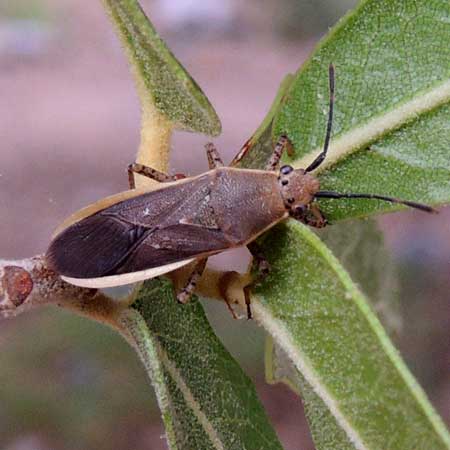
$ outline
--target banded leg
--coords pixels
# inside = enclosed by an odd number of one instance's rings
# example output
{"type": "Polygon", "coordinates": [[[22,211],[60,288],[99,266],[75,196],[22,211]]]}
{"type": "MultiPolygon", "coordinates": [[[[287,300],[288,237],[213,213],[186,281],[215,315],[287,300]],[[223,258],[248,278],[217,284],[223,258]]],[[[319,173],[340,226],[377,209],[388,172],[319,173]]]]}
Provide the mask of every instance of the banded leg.
{"type": "Polygon", "coordinates": [[[198,261],[193,270],[185,286],[177,295],[177,299],[179,303],[185,304],[189,301],[193,294],[195,290],[196,286],[202,275],[206,265],[208,257],[198,261]]]}
{"type": "Polygon", "coordinates": [[[327,220],[316,204],[313,203],[309,205],[309,209],[305,212],[304,216],[298,218],[301,222],[309,226],[317,228],[322,228],[329,224],[327,220]]]}
{"type": "Polygon", "coordinates": [[[206,151],[208,160],[209,168],[213,169],[224,166],[224,164],[219,153],[217,149],[213,143],[207,143],[205,146],[206,151]]]}
{"type": "Polygon", "coordinates": [[[182,178],[185,178],[185,176],[181,174],[173,175],[168,175],[164,173],[150,167],[137,163],[132,163],[127,167],[128,172],[129,188],[134,190],[135,186],[135,181],[134,174],[142,175],[159,182],[166,182],[175,181],[182,178]]]}
{"type": "Polygon", "coordinates": [[[315,219],[315,222],[310,226],[313,226],[317,228],[322,228],[328,225],[328,221],[319,208],[316,204],[312,203],[311,205],[310,203],[310,210],[313,215],[315,219]]]}
{"type": "Polygon", "coordinates": [[[252,319],[251,303],[250,294],[251,289],[257,284],[263,281],[265,277],[269,274],[270,270],[270,265],[264,256],[260,247],[256,242],[252,242],[246,246],[252,255],[257,266],[258,275],[253,281],[244,287],[244,295],[247,311],[247,317],[249,320],[252,319]]]}
{"type": "Polygon", "coordinates": [[[290,144],[289,140],[286,135],[279,136],[279,138],[274,148],[273,152],[266,165],[264,170],[272,171],[276,170],[284,150],[288,148],[290,144]]]}

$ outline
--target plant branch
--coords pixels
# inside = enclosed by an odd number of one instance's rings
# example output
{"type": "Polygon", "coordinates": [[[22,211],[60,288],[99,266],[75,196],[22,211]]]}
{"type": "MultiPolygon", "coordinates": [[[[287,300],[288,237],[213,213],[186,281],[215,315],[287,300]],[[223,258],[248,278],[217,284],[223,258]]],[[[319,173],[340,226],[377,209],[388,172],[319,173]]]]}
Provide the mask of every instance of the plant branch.
{"type": "Polygon", "coordinates": [[[128,305],[124,302],[115,300],[97,290],[77,287],[63,281],[58,274],[48,268],[42,255],[20,260],[0,260],[0,318],[15,316],[36,307],[46,305],[53,305],[71,310],[81,315],[117,328],[116,317],[128,305]]]}
{"type": "MultiPolygon", "coordinates": [[[[13,317],[36,307],[47,305],[53,305],[70,310],[78,314],[121,330],[119,317],[132,301],[131,297],[120,300],[114,299],[98,290],[78,287],[63,281],[57,273],[47,267],[43,255],[20,260],[0,260],[0,318],[13,317]]],[[[224,272],[206,269],[198,288],[198,295],[210,299],[223,300],[219,285],[224,272]]],[[[249,281],[249,275],[234,273],[225,287],[226,296],[235,304],[244,305],[243,288],[249,281]]],[[[176,287],[182,284],[188,275],[189,266],[169,275],[176,287]]]]}

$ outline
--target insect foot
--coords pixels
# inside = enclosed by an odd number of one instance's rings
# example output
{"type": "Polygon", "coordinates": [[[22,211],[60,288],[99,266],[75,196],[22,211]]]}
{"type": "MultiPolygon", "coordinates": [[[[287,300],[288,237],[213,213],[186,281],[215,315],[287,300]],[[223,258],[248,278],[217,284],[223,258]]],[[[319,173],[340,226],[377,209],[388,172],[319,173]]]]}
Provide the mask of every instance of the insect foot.
{"type": "Polygon", "coordinates": [[[185,304],[189,302],[192,296],[192,292],[189,292],[185,289],[182,290],[182,291],[178,293],[176,297],[179,304],[185,304]]]}

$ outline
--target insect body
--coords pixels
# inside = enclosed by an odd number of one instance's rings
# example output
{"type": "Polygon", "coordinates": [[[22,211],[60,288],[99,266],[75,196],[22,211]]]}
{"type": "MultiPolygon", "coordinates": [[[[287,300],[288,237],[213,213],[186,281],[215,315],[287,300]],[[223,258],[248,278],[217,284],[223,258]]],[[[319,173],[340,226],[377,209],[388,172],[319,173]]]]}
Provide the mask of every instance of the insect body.
{"type": "Polygon", "coordinates": [[[280,137],[264,171],[224,167],[216,148],[211,143],[206,147],[210,171],[192,178],[177,179],[136,163],[129,167],[130,187],[134,187],[134,173],[139,173],[163,182],[157,190],[135,190],[109,198],[104,206],[88,209],[54,237],[47,253],[48,264],[68,282],[81,286],[97,288],[126,284],[161,275],[197,260],[187,286],[177,295],[180,302],[188,301],[203,271],[208,257],[234,247],[245,246],[258,258],[261,268],[266,266],[253,242],[260,234],[290,216],[310,226],[321,227],[326,226],[326,220],[314,202],[316,198],[373,198],[403,204],[429,212],[435,211],[425,205],[372,194],[343,194],[320,190],[319,180],[309,173],[319,166],[326,157],[330,137],[333,112],[334,70],[330,65],[330,110],[324,148],[320,155],[305,169],[295,169],[287,165],[277,169],[283,151],[290,142],[284,135],[280,137]]]}
{"type": "Polygon", "coordinates": [[[163,187],[120,202],[89,216],[66,229],[53,241],[48,253],[48,259],[53,262],[59,272],[67,277],[80,278],[78,284],[85,284],[82,279],[103,277],[107,285],[115,284],[115,274],[131,273],[182,261],[209,256],[227,249],[244,245],[288,215],[278,188],[277,173],[254,170],[242,170],[231,168],[217,168],[199,176],[169,183],[163,187]]]}
{"type": "Polygon", "coordinates": [[[313,176],[284,166],[280,172],[219,167],[199,176],[167,183],[159,189],[146,192],[137,192],[135,196],[118,202],[77,221],[59,233],[53,241],[47,253],[48,262],[69,282],[86,287],[107,287],[140,280],[165,273],[199,258],[204,258],[228,249],[248,244],[265,231],[290,215],[295,217],[303,214],[305,206],[311,203],[320,185],[313,176]],[[122,274],[131,274],[127,277],[121,277],[122,274]]]}

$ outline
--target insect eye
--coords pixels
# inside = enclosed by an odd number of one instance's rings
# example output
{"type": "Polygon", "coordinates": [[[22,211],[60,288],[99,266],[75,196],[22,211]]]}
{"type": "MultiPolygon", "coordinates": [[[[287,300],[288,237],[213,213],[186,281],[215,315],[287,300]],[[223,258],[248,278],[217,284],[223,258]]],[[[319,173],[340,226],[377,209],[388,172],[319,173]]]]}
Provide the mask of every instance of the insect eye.
{"type": "Polygon", "coordinates": [[[294,170],[292,166],[288,165],[285,165],[281,167],[280,172],[283,175],[287,175],[293,171],[294,170]]]}

